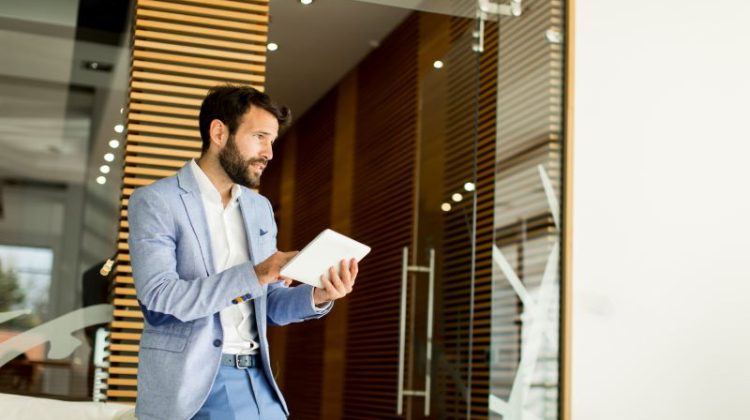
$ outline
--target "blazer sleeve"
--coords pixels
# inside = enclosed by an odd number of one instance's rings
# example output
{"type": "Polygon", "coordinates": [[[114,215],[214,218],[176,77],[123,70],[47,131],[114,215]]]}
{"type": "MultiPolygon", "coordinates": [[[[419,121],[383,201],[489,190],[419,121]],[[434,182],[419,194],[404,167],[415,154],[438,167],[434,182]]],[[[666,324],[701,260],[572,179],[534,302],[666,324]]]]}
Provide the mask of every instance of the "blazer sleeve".
{"type": "Polygon", "coordinates": [[[244,263],[207,277],[195,279],[180,279],[177,270],[177,230],[172,212],[162,195],[148,188],[136,189],[130,199],[128,207],[129,235],[128,240],[134,279],[137,296],[145,317],[152,325],[159,325],[175,318],[180,321],[186,322],[212,315],[231,305],[235,297],[242,296],[250,299],[261,297],[264,293],[251,262],[244,263]]]}

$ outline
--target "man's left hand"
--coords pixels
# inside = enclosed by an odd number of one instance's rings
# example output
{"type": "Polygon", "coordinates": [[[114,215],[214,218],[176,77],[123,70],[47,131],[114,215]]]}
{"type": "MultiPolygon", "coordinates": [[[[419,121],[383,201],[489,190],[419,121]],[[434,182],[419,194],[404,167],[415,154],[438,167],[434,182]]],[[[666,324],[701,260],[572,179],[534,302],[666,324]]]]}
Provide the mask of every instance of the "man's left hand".
{"type": "Polygon", "coordinates": [[[314,304],[317,306],[342,298],[352,292],[358,271],[358,265],[356,259],[351,259],[347,268],[347,260],[341,260],[339,274],[334,267],[330,267],[327,274],[321,276],[321,282],[324,288],[315,288],[313,295],[314,304]]]}

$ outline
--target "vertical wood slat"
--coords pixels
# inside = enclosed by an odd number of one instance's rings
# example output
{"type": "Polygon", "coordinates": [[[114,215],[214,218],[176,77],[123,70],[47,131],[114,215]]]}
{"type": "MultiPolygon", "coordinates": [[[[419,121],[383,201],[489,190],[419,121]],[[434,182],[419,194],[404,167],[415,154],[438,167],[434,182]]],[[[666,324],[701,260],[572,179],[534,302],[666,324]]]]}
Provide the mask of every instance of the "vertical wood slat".
{"type": "Polygon", "coordinates": [[[137,351],[143,322],[131,322],[142,317],[135,296],[127,240],[127,200],[135,188],[172,174],[189,159],[200,156],[201,141],[196,121],[201,100],[210,86],[226,83],[250,84],[262,91],[265,78],[265,62],[269,9],[267,0],[239,1],[213,1],[201,0],[177,1],[136,0],[134,12],[131,75],[130,82],[121,215],[118,247],[114,318],[111,324],[110,362],[107,396],[109,401],[134,402],[136,395],[137,351]]]}

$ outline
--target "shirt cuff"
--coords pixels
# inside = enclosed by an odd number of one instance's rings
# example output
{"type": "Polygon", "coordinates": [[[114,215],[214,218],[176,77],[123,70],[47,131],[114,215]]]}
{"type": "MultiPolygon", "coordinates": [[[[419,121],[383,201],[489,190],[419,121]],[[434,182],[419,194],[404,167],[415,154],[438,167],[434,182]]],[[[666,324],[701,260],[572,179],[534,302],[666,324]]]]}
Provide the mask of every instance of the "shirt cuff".
{"type": "Polygon", "coordinates": [[[328,311],[331,307],[333,303],[334,302],[330,301],[326,303],[322,306],[316,306],[314,302],[314,295],[315,287],[313,287],[311,293],[311,297],[310,301],[312,309],[317,313],[322,313],[328,311]]]}

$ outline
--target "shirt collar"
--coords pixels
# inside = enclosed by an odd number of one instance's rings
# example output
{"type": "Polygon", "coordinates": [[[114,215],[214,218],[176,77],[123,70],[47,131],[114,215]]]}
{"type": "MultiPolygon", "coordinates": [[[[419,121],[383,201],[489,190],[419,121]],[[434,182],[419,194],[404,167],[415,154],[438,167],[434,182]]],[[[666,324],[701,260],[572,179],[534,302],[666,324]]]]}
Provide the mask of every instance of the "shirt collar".
{"type": "MultiPolygon", "coordinates": [[[[202,169],[197,163],[195,159],[192,159],[190,164],[197,182],[202,197],[212,202],[218,203],[222,202],[220,193],[202,169]]],[[[241,187],[237,184],[233,184],[231,192],[231,197],[230,202],[236,201],[241,194],[241,187]]]]}

